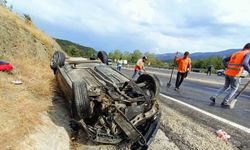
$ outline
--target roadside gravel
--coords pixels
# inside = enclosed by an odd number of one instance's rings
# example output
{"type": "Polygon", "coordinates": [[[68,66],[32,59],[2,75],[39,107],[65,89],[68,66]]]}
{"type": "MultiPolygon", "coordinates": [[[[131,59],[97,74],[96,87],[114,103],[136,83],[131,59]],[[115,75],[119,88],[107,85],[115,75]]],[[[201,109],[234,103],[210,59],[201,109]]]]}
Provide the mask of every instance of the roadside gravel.
{"type": "MultiPolygon", "coordinates": [[[[232,150],[238,149],[228,142],[218,139],[214,133],[205,126],[200,124],[194,120],[182,114],[170,107],[161,102],[160,101],[161,111],[162,111],[161,126],[155,138],[154,142],[150,145],[149,149],[152,150],[156,149],[163,150],[191,150],[195,149],[200,150],[205,150],[210,149],[219,150],[223,149],[232,150]]],[[[82,133],[78,140],[72,143],[69,138],[70,131],[68,126],[68,122],[69,118],[67,110],[64,103],[63,97],[57,95],[54,99],[50,111],[46,114],[42,115],[41,117],[44,123],[37,127],[36,132],[26,138],[25,139],[20,146],[20,148],[43,150],[42,149],[52,150],[56,149],[89,150],[117,150],[124,150],[129,149],[129,143],[124,142],[118,145],[118,146],[102,144],[95,143],[87,139],[84,133],[82,133]]]]}

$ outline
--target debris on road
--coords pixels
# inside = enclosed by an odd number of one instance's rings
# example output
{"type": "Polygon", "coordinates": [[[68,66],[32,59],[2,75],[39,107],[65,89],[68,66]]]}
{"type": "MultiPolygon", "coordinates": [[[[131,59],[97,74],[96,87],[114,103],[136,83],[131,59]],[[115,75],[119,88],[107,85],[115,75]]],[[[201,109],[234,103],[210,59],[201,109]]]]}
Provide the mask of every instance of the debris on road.
{"type": "Polygon", "coordinates": [[[221,129],[220,129],[216,131],[216,134],[218,138],[222,140],[226,140],[230,138],[231,138],[231,136],[221,129]]]}
{"type": "Polygon", "coordinates": [[[22,84],[22,81],[20,80],[15,80],[10,82],[14,83],[12,84],[18,85],[22,84]]]}
{"type": "Polygon", "coordinates": [[[162,109],[161,128],[161,129],[169,139],[175,143],[179,149],[186,149],[190,150],[191,149],[206,150],[211,149],[218,150],[222,149],[233,150],[238,150],[238,148],[233,145],[232,145],[231,141],[229,142],[223,141],[216,138],[212,129],[204,124],[202,124],[198,121],[186,115],[179,112],[174,108],[176,106],[165,104],[166,99],[160,99],[160,103],[159,103],[162,109]]]}

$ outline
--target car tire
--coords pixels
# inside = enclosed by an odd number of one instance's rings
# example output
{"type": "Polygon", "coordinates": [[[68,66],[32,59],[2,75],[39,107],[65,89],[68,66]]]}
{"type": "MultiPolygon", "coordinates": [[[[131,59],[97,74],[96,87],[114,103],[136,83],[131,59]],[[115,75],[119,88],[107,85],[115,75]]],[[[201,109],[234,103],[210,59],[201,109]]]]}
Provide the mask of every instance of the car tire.
{"type": "Polygon", "coordinates": [[[72,112],[73,118],[77,119],[81,119],[81,118],[85,119],[86,118],[90,118],[91,116],[91,112],[90,101],[88,95],[86,84],[85,82],[73,82],[72,87],[73,100],[72,101],[72,112]]]}
{"type": "Polygon", "coordinates": [[[108,56],[106,52],[104,51],[99,51],[97,55],[97,56],[102,62],[103,63],[108,65],[108,56]]]}
{"type": "Polygon", "coordinates": [[[217,72],[218,77],[219,76],[222,76],[223,75],[222,72],[217,72]]]}
{"type": "Polygon", "coordinates": [[[150,91],[151,91],[151,97],[152,99],[159,96],[160,90],[160,84],[159,80],[155,75],[143,74],[139,76],[136,82],[137,84],[145,82],[144,83],[146,84],[145,88],[150,91]]]}
{"type": "Polygon", "coordinates": [[[58,51],[54,52],[54,53],[51,60],[50,66],[51,68],[54,72],[55,73],[57,69],[58,66],[61,67],[65,65],[65,58],[66,58],[64,53],[59,51],[58,51]]]}

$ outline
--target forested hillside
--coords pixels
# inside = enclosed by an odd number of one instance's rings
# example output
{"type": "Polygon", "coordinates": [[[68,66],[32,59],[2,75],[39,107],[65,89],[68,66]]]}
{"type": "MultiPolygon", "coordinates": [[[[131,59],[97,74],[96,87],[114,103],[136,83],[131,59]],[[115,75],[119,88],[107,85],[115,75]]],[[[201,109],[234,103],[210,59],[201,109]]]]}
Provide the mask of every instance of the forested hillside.
{"type": "Polygon", "coordinates": [[[69,56],[82,57],[89,57],[94,56],[92,55],[96,53],[96,50],[94,48],[83,46],[79,44],[66,40],[59,39],[55,39],[57,42],[62,48],[69,56]]]}

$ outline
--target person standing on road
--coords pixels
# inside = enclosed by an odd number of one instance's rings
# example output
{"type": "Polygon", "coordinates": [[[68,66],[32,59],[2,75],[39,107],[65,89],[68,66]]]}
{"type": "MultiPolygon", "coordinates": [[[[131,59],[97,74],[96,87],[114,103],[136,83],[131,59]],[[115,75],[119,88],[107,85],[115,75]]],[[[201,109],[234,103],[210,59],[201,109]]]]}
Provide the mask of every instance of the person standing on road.
{"type": "Polygon", "coordinates": [[[222,107],[230,107],[230,105],[229,101],[233,96],[235,94],[239,87],[239,77],[243,71],[244,69],[250,73],[250,67],[249,63],[250,59],[250,43],[249,43],[244,46],[243,50],[237,52],[228,57],[223,60],[224,66],[226,67],[225,74],[225,82],[224,87],[223,87],[216,92],[215,95],[211,96],[210,99],[214,104],[215,102],[217,97],[221,94],[226,91],[228,91],[228,93],[221,104],[222,107]]]}
{"type": "Polygon", "coordinates": [[[207,75],[211,76],[212,66],[213,65],[208,65],[207,70],[207,75]]]}
{"type": "Polygon", "coordinates": [[[122,58],[119,58],[118,62],[117,60],[117,69],[120,73],[122,66],[122,58]]]}
{"type": "Polygon", "coordinates": [[[132,78],[132,79],[136,76],[137,72],[140,76],[141,74],[141,70],[145,70],[143,71],[146,72],[144,66],[144,64],[147,59],[147,58],[148,57],[144,56],[142,58],[138,60],[134,68],[134,72],[132,78]]]}
{"type": "Polygon", "coordinates": [[[184,79],[185,78],[186,78],[189,71],[191,71],[191,59],[189,57],[189,53],[187,50],[184,54],[184,56],[180,58],[176,58],[175,61],[176,62],[178,63],[178,71],[176,80],[175,89],[176,91],[180,89],[179,88],[182,83],[184,79]]]}

